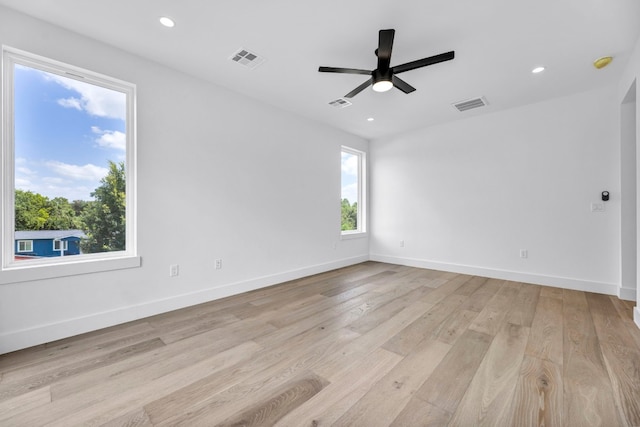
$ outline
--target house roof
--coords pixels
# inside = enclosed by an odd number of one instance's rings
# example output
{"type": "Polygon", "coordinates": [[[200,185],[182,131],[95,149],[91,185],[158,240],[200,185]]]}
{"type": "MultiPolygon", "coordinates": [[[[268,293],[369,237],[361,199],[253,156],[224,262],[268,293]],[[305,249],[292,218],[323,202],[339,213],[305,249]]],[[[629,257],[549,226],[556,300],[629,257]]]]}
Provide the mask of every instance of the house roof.
{"type": "Polygon", "coordinates": [[[71,237],[77,237],[82,238],[86,237],[85,233],[81,230],[37,230],[33,231],[15,231],[15,240],[28,240],[49,239],[53,240],[56,239],[61,239],[71,237]]]}

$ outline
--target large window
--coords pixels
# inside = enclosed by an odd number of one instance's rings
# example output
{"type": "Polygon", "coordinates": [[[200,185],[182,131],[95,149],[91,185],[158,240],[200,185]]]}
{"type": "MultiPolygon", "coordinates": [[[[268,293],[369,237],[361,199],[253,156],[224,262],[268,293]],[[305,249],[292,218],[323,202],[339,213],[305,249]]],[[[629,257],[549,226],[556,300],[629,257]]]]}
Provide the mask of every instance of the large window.
{"type": "Polygon", "coordinates": [[[342,147],[341,156],[341,228],[343,236],[359,233],[363,233],[366,231],[365,200],[365,180],[366,176],[365,169],[366,162],[365,153],[348,147],[342,147]]]}
{"type": "MultiPolygon", "coordinates": [[[[135,236],[135,85],[92,72],[10,48],[3,48],[3,59],[2,212],[3,270],[20,269],[81,262],[137,258],[135,236]],[[79,254],[67,257],[52,257],[49,249],[28,258],[16,256],[16,232],[48,230],[82,231],[79,254]]],[[[67,242],[54,241],[54,250],[66,249],[67,242]]],[[[24,248],[24,244],[18,243],[18,251],[24,248]]]]}

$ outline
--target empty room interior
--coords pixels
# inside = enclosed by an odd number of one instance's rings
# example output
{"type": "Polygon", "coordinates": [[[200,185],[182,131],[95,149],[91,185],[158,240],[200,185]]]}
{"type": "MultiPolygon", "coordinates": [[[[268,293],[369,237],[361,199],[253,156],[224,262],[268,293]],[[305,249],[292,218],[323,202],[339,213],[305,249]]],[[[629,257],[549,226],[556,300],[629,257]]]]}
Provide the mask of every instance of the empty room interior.
{"type": "Polygon", "coordinates": [[[424,1],[226,2],[150,0],[94,2],[79,0],[0,0],[0,44],[2,48],[2,268],[0,272],[0,425],[5,426],[227,426],[640,426],[639,150],[640,4],[637,0],[587,1],[424,1]]]}

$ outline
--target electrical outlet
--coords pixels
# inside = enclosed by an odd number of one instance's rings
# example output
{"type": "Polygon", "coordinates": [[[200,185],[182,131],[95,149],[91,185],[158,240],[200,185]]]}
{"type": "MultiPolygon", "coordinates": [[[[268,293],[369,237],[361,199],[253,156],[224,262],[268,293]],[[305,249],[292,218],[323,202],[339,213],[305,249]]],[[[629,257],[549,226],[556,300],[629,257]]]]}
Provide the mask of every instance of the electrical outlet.
{"type": "Polygon", "coordinates": [[[215,262],[215,269],[220,270],[218,269],[222,269],[222,259],[216,259],[215,262]]]}
{"type": "Polygon", "coordinates": [[[405,242],[404,240],[400,240],[399,245],[400,247],[404,247],[405,246],[405,242]]]}
{"type": "Polygon", "coordinates": [[[179,274],[179,265],[177,264],[172,264],[174,265],[170,265],[170,270],[169,275],[172,277],[178,276],[179,274]]]}
{"type": "Polygon", "coordinates": [[[528,250],[526,249],[520,249],[520,258],[528,258],[528,250]]]}

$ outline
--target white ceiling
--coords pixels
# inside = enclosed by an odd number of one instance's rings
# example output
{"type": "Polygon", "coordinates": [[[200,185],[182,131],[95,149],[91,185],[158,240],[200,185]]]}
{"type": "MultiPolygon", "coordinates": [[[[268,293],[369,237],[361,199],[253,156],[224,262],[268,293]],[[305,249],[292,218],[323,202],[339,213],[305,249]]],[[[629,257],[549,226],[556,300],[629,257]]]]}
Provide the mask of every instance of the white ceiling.
{"type": "Polygon", "coordinates": [[[0,0],[1,4],[212,82],[278,107],[369,139],[392,135],[412,129],[522,105],[616,83],[640,34],[640,0],[545,0],[525,1],[503,0],[326,0],[319,2],[292,0],[172,0],[0,0]],[[396,29],[391,66],[452,50],[456,52],[455,60],[403,73],[400,77],[416,88],[416,92],[406,95],[395,89],[385,93],[375,93],[369,88],[352,99],[353,105],[343,109],[332,108],[327,103],[341,97],[366,80],[366,76],[317,72],[318,66],[328,66],[373,69],[376,65],[375,51],[379,29],[396,29]],[[228,60],[240,48],[245,48],[266,57],[267,61],[252,71],[228,60]],[[460,114],[451,103],[484,95],[490,106],[460,114]],[[593,59],[607,55],[614,56],[613,64],[598,71],[592,65],[593,59]],[[157,22],[162,15],[175,19],[176,27],[168,30],[157,22]],[[546,72],[536,75],[530,72],[535,65],[547,66],[546,72]]]}

